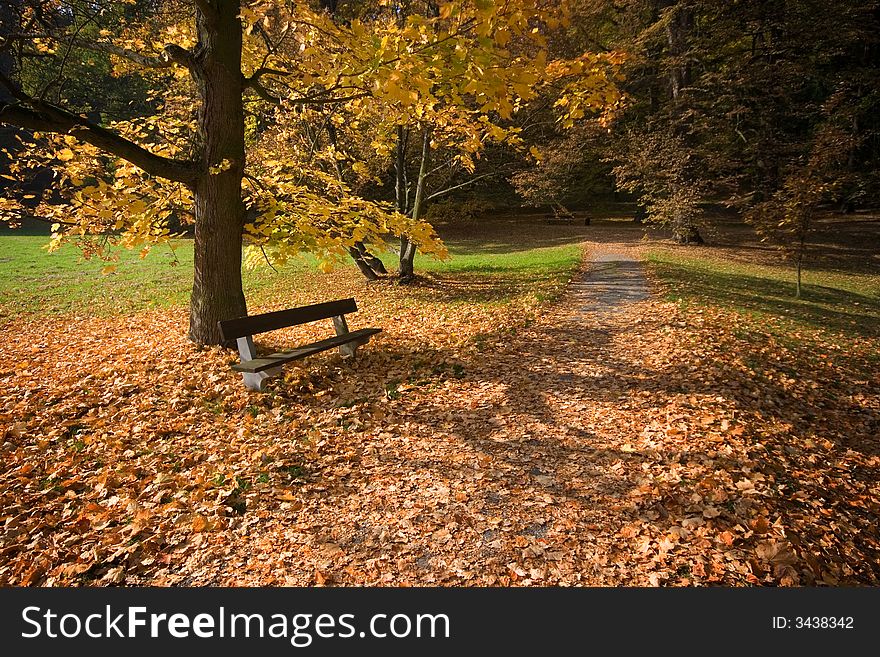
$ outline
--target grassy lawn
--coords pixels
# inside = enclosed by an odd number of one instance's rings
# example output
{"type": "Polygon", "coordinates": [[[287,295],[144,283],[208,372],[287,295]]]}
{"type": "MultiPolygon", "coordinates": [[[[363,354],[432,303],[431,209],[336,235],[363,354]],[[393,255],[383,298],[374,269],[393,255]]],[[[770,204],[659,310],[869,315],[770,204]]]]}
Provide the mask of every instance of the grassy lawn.
{"type": "Polygon", "coordinates": [[[728,308],[789,333],[806,329],[838,333],[850,337],[869,337],[877,335],[880,322],[880,276],[862,273],[849,273],[805,270],[802,299],[794,299],[794,272],[792,267],[733,262],[718,255],[710,255],[701,250],[698,255],[685,254],[678,250],[652,249],[646,258],[655,275],[667,285],[667,298],[685,303],[694,303],[728,308]]]}
{"type": "MultiPolygon", "coordinates": [[[[0,311],[7,314],[25,312],[41,313],[86,312],[93,315],[113,315],[145,309],[186,303],[191,289],[193,254],[191,241],[185,240],[176,241],[174,250],[166,246],[156,248],[142,261],[137,251],[121,250],[116,271],[107,275],[100,273],[106,263],[98,259],[85,260],[76,246],[68,245],[53,254],[44,249],[47,237],[4,234],[0,236],[0,311]]],[[[279,276],[274,271],[247,272],[245,279],[246,294],[257,291],[279,276]]],[[[297,263],[284,272],[304,268],[305,264],[297,263]]]]}
{"type": "MultiPolygon", "coordinates": [[[[48,237],[5,233],[0,239],[0,314],[30,313],[49,314],[86,311],[93,315],[115,315],[156,307],[186,304],[191,288],[193,254],[191,241],[176,241],[174,252],[168,247],[158,247],[142,261],[137,252],[122,252],[115,272],[105,275],[100,272],[105,263],[95,259],[85,261],[77,248],[69,245],[50,255],[44,248],[48,237]]],[[[450,301],[455,301],[456,290],[469,290],[460,300],[465,301],[503,302],[528,290],[540,299],[555,296],[580,262],[580,247],[575,243],[547,245],[539,240],[515,247],[503,244],[487,253],[477,253],[467,239],[450,243],[451,259],[442,262],[420,256],[416,261],[417,272],[430,272],[450,295],[450,301]]],[[[277,273],[266,267],[244,272],[245,292],[249,300],[260,301],[271,296],[271,291],[281,285],[290,286],[292,277],[318,276],[313,258],[292,261],[277,273]]],[[[395,254],[389,252],[382,256],[392,272],[396,267],[395,254]]],[[[352,265],[344,264],[339,269],[354,269],[352,265]]]]}

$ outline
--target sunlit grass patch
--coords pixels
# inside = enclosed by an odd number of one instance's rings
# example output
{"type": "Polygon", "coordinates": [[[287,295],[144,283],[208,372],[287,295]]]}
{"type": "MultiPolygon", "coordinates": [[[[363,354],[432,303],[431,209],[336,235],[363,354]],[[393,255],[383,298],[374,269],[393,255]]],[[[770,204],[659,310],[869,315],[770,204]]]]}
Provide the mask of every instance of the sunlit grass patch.
{"type": "Polygon", "coordinates": [[[802,297],[796,300],[792,268],[782,264],[777,266],[733,262],[721,256],[690,256],[679,252],[658,249],[649,252],[648,261],[653,272],[665,285],[667,298],[678,301],[713,305],[735,310],[765,321],[781,322],[781,328],[789,331],[806,329],[836,332],[852,336],[877,336],[880,317],[880,276],[868,274],[820,271],[805,271],[802,297]]]}

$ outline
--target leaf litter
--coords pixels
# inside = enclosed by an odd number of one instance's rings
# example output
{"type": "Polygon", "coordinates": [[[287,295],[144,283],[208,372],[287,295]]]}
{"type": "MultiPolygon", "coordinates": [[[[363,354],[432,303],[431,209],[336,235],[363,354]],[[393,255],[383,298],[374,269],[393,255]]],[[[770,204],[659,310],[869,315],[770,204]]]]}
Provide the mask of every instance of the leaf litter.
{"type": "MultiPolygon", "coordinates": [[[[0,584],[28,586],[180,585],[563,586],[598,585],[880,585],[880,548],[877,531],[880,455],[880,381],[874,340],[814,334],[781,339],[766,322],[715,307],[685,307],[652,299],[591,320],[564,298],[558,304],[538,304],[524,294],[507,304],[449,302],[442,280],[429,280],[411,291],[345,277],[361,307],[351,326],[382,326],[384,331],[349,362],[332,353],[309,358],[270,384],[266,394],[249,393],[229,367],[236,355],[218,348],[197,349],[185,340],[186,311],[162,310],[121,317],[8,318],[3,327],[5,356],[0,363],[0,584]]],[[[274,349],[325,336],[330,327],[312,325],[272,334],[260,343],[274,349]]],[[[304,303],[291,295],[277,307],[304,303]]]]}

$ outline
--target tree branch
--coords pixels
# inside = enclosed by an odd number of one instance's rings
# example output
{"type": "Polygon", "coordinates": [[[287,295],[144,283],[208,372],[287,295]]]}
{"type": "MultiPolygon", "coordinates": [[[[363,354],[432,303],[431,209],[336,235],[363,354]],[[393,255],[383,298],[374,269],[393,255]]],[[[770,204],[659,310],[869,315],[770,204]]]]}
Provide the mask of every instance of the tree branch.
{"type": "Polygon", "coordinates": [[[176,44],[166,44],[160,56],[145,55],[110,43],[100,42],[89,42],[76,39],[71,42],[76,46],[88,50],[102,52],[126,59],[146,68],[152,68],[156,69],[169,68],[174,64],[180,65],[192,71],[195,66],[195,60],[191,52],[176,44]]]}
{"type": "Polygon", "coordinates": [[[188,69],[194,73],[196,66],[196,62],[192,52],[176,44],[165,44],[163,51],[162,58],[170,62],[175,63],[188,69]]]}
{"type": "Polygon", "coordinates": [[[261,66],[246,80],[249,82],[258,82],[263,75],[272,75],[280,77],[286,77],[291,75],[291,71],[284,71],[261,66]]]}
{"type": "Polygon", "coordinates": [[[370,95],[367,91],[361,93],[353,94],[346,96],[337,97],[311,96],[304,97],[288,100],[292,104],[338,104],[362,98],[368,97],[370,95]]]}
{"type": "Polygon", "coordinates": [[[173,63],[171,59],[161,56],[151,56],[136,52],[116,45],[111,43],[99,42],[93,42],[78,40],[73,40],[72,43],[78,47],[89,50],[106,53],[126,59],[146,68],[169,68],[173,63]]]}
{"type": "MultiPolygon", "coordinates": [[[[0,122],[31,130],[61,134],[67,134],[130,162],[152,175],[185,184],[191,184],[196,180],[197,168],[194,162],[168,158],[154,154],[135,143],[111,131],[59,107],[29,98],[27,102],[30,107],[26,107],[20,103],[0,105],[0,122]]],[[[0,83],[9,89],[8,80],[0,74],[0,83]]]]}
{"type": "Polygon", "coordinates": [[[426,173],[426,177],[428,177],[447,166],[448,166],[454,162],[456,158],[453,157],[436,166],[430,170],[426,173]]]}
{"type": "Polygon", "coordinates": [[[251,89],[263,100],[271,104],[280,105],[283,100],[279,97],[275,96],[268,91],[257,79],[252,76],[244,79],[244,83],[243,85],[245,89],[251,89]]]}
{"type": "Polygon", "coordinates": [[[251,89],[262,99],[273,104],[280,105],[282,101],[295,105],[316,104],[338,104],[370,96],[369,92],[363,92],[340,97],[323,95],[329,92],[326,91],[308,96],[304,96],[299,98],[283,99],[274,95],[253,76],[244,79],[244,88],[251,89]]]}
{"type": "Polygon", "coordinates": [[[434,193],[425,198],[423,202],[427,202],[433,199],[474,183],[481,179],[482,179],[496,175],[493,171],[492,173],[483,174],[470,179],[460,184],[450,187],[444,189],[434,193]]]}

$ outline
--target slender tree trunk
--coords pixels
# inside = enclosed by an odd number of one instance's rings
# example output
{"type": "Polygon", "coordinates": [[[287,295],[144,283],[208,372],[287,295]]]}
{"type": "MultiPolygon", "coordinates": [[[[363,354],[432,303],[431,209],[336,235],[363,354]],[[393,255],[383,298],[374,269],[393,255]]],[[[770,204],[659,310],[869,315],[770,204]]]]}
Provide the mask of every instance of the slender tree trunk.
{"type": "Polygon", "coordinates": [[[198,44],[195,49],[193,71],[201,99],[198,122],[203,173],[193,186],[195,207],[194,282],[191,299],[189,338],[199,345],[221,344],[217,321],[247,315],[247,309],[242,287],[241,271],[244,210],[240,193],[245,159],[241,64],[242,36],[238,0],[215,0],[210,15],[197,10],[198,44]],[[209,166],[224,169],[214,175],[208,172],[209,166]]]}
{"type": "Polygon", "coordinates": [[[407,284],[412,282],[415,276],[414,271],[414,259],[416,252],[416,246],[405,236],[401,236],[400,241],[399,270],[399,284],[407,284]]]}
{"type": "Polygon", "coordinates": [[[408,214],[408,198],[406,172],[406,159],[407,137],[406,131],[402,125],[397,125],[397,139],[395,165],[395,194],[397,209],[401,214],[408,214]]]}
{"type": "Polygon", "coordinates": [[[694,15],[692,7],[680,6],[674,10],[674,16],[667,22],[666,29],[668,46],[671,54],[679,60],[670,70],[670,89],[673,102],[678,102],[683,88],[690,84],[691,73],[690,64],[685,58],[687,50],[687,41],[694,26],[694,15]]]}
{"type": "Polygon", "coordinates": [[[361,252],[355,247],[350,247],[348,250],[350,255],[360,271],[367,280],[373,281],[378,279],[378,275],[373,269],[365,260],[361,252]]]}
{"type": "MultiPolygon", "coordinates": [[[[386,274],[387,272],[380,260],[368,252],[363,242],[358,241],[347,250],[361,273],[370,281],[377,280],[380,274],[386,274]]],[[[327,124],[326,128],[330,144],[338,150],[339,146],[337,128],[331,123],[327,124]]],[[[345,184],[342,166],[339,160],[334,160],[333,164],[337,178],[341,184],[345,184]]],[[[325,9],[332,14],[336,9],[335,3],[324,3],[325,9]]]]}
{"type": "MultiPolygon", "coordinates": [[[[425,182],[430,151],[430,131],[426,126],[423,130],[423,139],[420,166],[411,216],[414,221],[419,220],[422,210],[425,182]]],[[[404,285],[414,280],[414,260],[417,250],[417,246],[405,236],[401,236],[401,249],[399,259],[399,282],[404,285]]]]}
{"type": "MultiPolygon", "coordinates": [[[[409,208],[409,197],[406,170],[406,155],[408,134],[403,125],[397,125],[397,142],[395,164],[395,194],[397,209],[401,214],[408,214],[409,208]]],[[[413,245],[405,235],[400,235],[399,266],[398,277],[400,283],[410,282],[414,276],[414,253],[410,253],[413,245]]]]}
{"type": "Polygon", "coordinates": [[[372,268],[375,273],[382,275],[388,274],[388,272],[383,262],[377,257],[371,253],[369,251],[363,242],[356,242],[355,246],[364,262],[372,268]]]}
{"type": "MultiPolygon", "coordinates": [[[[667,43],[670,55],[678,61],[670,67],[669,87],[671,96],[673,119],[672,130],[674,134],[684,139],[686,143],[689,141],[682,128],[681,119],[683,99],[683,90],[691,84],[692,70],[687,58],[688,40],[694,28],[694,9],[683,3],[670,2],[669,5],[678,5],[673,9],[674,13],[666,26],[667,43]]],[[[672,228],[674,241],[684,244],[703,244],[704,241],[693,218],[684,214],[674,218],[672,228]]],[[[672,191],[673,196],[678,197],[680,188],[688,185],[693,181],[686,171],[684,180],[679,182],[672,191]]]]}

